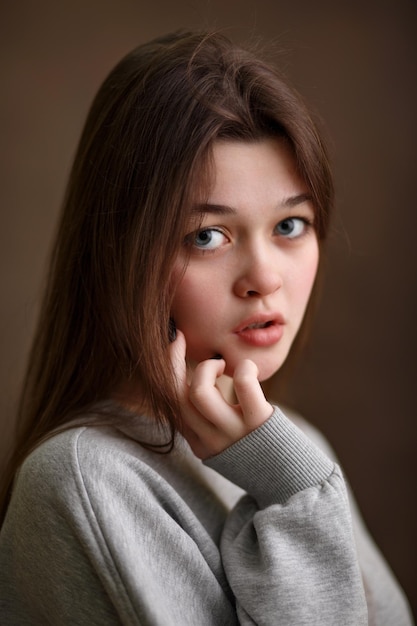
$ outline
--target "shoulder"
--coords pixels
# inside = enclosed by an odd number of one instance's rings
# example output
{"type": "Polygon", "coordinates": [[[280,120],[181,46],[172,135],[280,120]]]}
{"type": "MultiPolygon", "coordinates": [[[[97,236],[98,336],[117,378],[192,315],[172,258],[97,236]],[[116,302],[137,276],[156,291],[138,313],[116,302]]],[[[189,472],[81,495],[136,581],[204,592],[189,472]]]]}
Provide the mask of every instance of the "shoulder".
{"type": "Polygon", "coordinates": [[[85,513],[95,502],[114,500],[119,500],[121,493],[128,493],[134,480],[136,490],[146,490],[150,482],[150,474],[154,473],[149,463],[146,450],[139,444],[110,427],[94,427],[88,426],[72,428],[52,436],[41,444],[26,458],[16,477],[12,499],[15,505],[19,503],[34,514],[37,510],[41,516],[60,514],[64,516],[78,508],[85,513]]]}
{"type": "Polygon", "coordinates": [[[54,434],[37,446],[25,460],[18,474],[18,481],[23,479],[28,480],[47,482],[50,488],[56,483],[62,487],[62,479],[79,473],[94,467],[97,463],[105,464],[106,459],[116,457],[122,452],[125,445],[125,438],[112,428],[89,427],[76,427],[54,434]]]}
{"type": "MultiPolygon", "coordinates": [[[[118,544],[128,537],[136,542],[138,531],[158,521],[162,523],[167,501],[173,510],[179,498],[175,490],[158,470],[158,464],[169,463],[168,459],[156,458],[169,455],[152,454],[137,442],[130,439],[112,427],[74,427],[53,436],[41,444],[28,456],[17,475],[5,523],[6,535],[28,545],[38,541],[64,543],[70,552],[79,553],[81,544],[88,553],[102,559],[111,544],[119,554],[125,548],[118,544]]],[[[165,474],[170,473],[166,467],[165,474]]]]}
{"type": "Polygon", "coordinates": [[[203,497],[211,498],[210,493],[217,490],[212,475],[208,476],[200,461],[194,457],[189,449],[181,439],[170,453],[162,454],[147,448],[131,437],[110,426],[88,426],[72,428],[53,436],[38,446],[26,459],[17,476],[12,499],[15,510],[18,503],[27,510],[36,511],[41,515],[56,516],[59,511],[67,518],[91,516],[101,520],[119,517],[123,514],[127,517],[148,515],[152,509],[154,515],[157,509],[180,510],[183,506],[183,501],[194,507],[203,497]]]}

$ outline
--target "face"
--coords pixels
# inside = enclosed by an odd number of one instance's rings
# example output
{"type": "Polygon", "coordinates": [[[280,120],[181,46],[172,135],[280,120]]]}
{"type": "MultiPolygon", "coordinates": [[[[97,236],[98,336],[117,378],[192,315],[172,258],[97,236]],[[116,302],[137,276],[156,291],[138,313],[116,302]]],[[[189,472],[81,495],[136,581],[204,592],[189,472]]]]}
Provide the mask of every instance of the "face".
{"type": "Polygon", "coordinates": [[[232,376],[238,361],[247,358],[254,360],[259,370],[259,380],[266,380],[280,368],[287,356],[302,321],[316,275],[319,256],[318,243],[314,226],[314,210],[308,190],[296,171],[293,156],[288,146],[280,139],[267,139],[257,142],[219,141],[214,146],[214,177],[207,204],[197,207],[198,217],[190,217],[190,226],[184,238],[184,250],[180,254],[173,272],[175,291],[171,314],[178,328],[184,333],[187,343],[187,359],[193,364],[220,354],[226,360],[226,374],[232,376]],[[184,273],[184,262],[187,252],[190,256],[184,273]]]}

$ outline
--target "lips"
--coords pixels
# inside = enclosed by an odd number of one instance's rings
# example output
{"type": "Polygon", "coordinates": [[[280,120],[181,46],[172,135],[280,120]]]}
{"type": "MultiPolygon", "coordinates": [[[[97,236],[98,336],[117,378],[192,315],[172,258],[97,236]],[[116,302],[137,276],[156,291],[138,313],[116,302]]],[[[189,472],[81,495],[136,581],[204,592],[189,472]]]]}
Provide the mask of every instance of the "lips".
{"type": "Polygon", "coordinates": [[[255,315],[241,323],[234,331],[237,336],[246,343],[256,347],[265,347],[272,346],[280,340],[284,331],[284,318],[279,314],[273,314],[261,314],[255,315]]]}
{"type": "Polygon", "coordinates": [[[264,323],[259,322],[251,324],[244,328],[243,330],[247,330],[256,329],[265,328],[273,324],[272,320],[264,323]]]}
{"type": "Polygon", "coordinates": [[[240,324],[234,331],[236,333],[240,333],[247,330],[258,329],[262,329],[276,324],[281,325],[285,323],[283,316],[279,313],[274,313],[263,313],[255,314],[248,318],[240,324]]]}

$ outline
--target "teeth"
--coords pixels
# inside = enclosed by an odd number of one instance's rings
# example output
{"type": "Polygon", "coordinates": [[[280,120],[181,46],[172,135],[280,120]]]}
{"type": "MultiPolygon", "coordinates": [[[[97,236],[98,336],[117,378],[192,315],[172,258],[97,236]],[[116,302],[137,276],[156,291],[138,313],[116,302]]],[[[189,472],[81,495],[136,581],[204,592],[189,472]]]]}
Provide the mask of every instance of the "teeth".
{"type": "Polygon", "coordinates": [[[251,329],[258,329],[267,327],[269,325],[268,321],[267,323],[255,323],[251,324],[246,328],[251,329]]]}

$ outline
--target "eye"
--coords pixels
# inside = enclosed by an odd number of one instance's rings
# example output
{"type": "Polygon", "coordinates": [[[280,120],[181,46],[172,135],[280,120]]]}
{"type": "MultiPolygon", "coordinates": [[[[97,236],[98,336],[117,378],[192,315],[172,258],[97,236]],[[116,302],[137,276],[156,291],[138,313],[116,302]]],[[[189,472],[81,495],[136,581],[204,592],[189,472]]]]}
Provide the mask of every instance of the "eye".
{"type": "Polygon", "coordinates": [[[278,223],[276,230],[277,234],[290,239],[296,238],[304,234],[310,225],[305,218],[291,217],[293,218],[287,218],[278,223]]]}
{"type": "Polygon", "coordinates": [[[206,228],[192,233],[186,237],[187,244],[192,246],[200,250],[214,250],[220,247],[224,242],[226,238],[222,231],[214,228],[206,228]]]}

